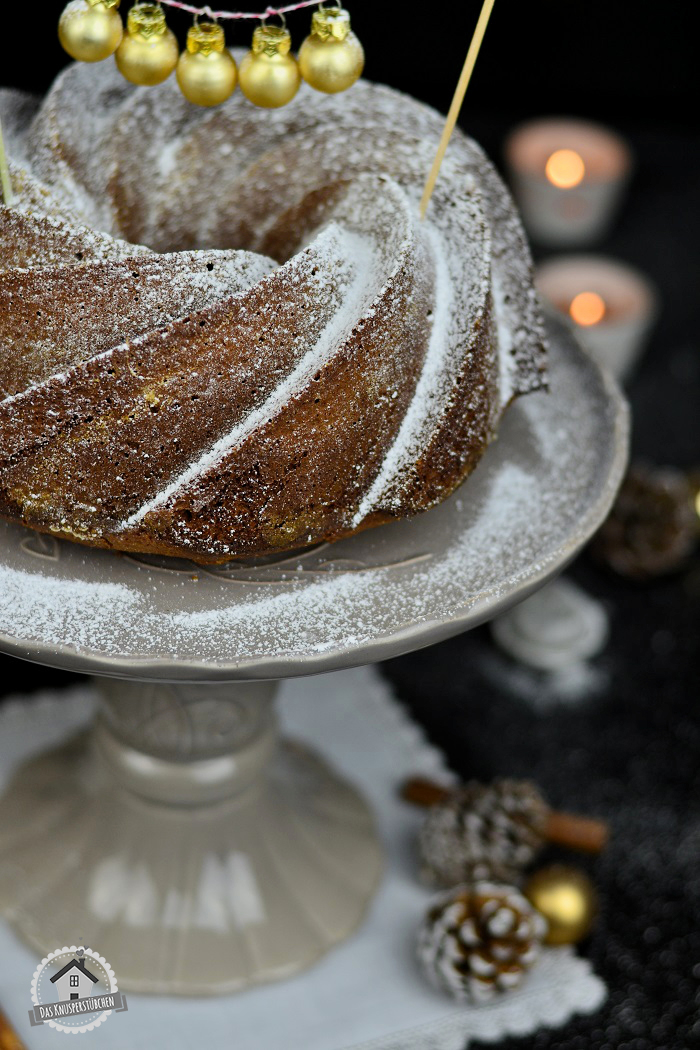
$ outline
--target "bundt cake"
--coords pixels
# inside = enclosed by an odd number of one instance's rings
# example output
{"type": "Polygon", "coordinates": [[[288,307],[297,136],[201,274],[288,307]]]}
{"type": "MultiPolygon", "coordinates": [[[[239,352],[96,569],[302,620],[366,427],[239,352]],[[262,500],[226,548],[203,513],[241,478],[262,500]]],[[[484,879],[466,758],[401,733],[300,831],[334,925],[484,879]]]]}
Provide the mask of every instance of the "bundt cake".
{"type": "Polygon", "coordinates": [[[425,221],[419,221],[417,204],[443,123],[433,110],[387,87],[360,81],[347,95],[323,97],[305,87],[285,109],[260,112],[238,93],[218,109],[203,111],[184,101],[173,80],[147,91],[130,85],[107,63],[67,67],[40,105],[15,91],[0,92],[0,105],[16,201],[0,213],[0,515],[86,545],[214,562],[287,550],[415,514],[446,498],[477,464],[512,398],[544,386],[542,333],[525,240],[509,196],[477,145],[455,133],[425,221]]]}

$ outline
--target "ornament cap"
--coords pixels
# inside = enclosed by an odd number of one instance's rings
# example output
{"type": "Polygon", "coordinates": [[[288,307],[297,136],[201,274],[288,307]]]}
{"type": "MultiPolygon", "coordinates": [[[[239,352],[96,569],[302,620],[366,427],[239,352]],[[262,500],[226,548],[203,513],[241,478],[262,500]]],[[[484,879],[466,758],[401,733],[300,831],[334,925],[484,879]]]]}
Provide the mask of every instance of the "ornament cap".
{"type": "Polygon", "coordinates": [[[265,54],[271,57],[278,55],[286,56],[291,51],[291,34],[285,27],[262,25],[253,30],[252,51],[255,55],[265,54]]]}
{"type": "Polygon", "coordinates": [[[341,41],[346,39],[351,29],[349,12],[340,7],[333,7],[329,8],[320,8],[313,13],[312,20],[311,32],[324,40],[330,38],[341,41]]]}
{"type": "Polygon", "coordinates": [[[120,0],[87,0],[88,4],[92,7],[102,6],[105,8],[110,9],[114,8],[115,9],[119,8],[120,4],[120,0]]]}
{"type": "Polygon", "coordinates": [[[156,3],[137,3],[129,10],[127,18],[127,32],[132,35],[139,34],[147,38],[164,34],[167,29],[165,15],[160,5],[156,3]]]}
{"type": "Polygon", "coordinates": [[[214,22],[204,22],[193,25],[189,30],[187,37],[187,50],[192,54],[200,53],[206,56],[214,52],[223,52],[225,48],[225,36],[223,28],[214,22]]]}

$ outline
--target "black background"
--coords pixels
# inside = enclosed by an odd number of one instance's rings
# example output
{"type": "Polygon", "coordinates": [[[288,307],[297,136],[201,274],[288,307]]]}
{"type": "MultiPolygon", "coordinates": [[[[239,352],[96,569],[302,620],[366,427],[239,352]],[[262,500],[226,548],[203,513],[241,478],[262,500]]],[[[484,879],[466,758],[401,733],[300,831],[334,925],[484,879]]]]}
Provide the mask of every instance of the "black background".
{"type": "MultiPolygon", "coordinates": [[[[384,665],[383,672],[460,774],[487,779],[496,775],[533,776],[556,805],[602,814],[613,823],[613,843],[600,859],[586,864],[601,893],[601,917],[593,935],[582,948],[608,983],[611,997],[598,1015],[574,1020],[563,1029],[499,1044],[500,1050],[689,1050],[700,1045],[700,874],[700,751],[698,615],[700,611],[700,557],[669,579],[638,586],[604,573],[585,552],[571,571],[590,593],[604,601],[611,617],[611,642],[594,664],[602,685],[579,705],[559,704],[538,715],[523,693],[551,693],[551,682],[527,671],[517,685],[507,661],[493,650],[487,627],[384,665]]],[[[547,114],[580,114],[614,126],[629,138],[638,161],[630,193],[613,233],[596,249],[634,263],[659,286],[663,310],[649,349],[628,390],[633,410],[633,456],[683,467],[700,465],[700,348],[698,344],[700,197],[698,190],[700,143],[695,114],[697,39],[690,29],[691,4],[542,0],[527,4],[498,0],[460,122],[482,142],[498,164],[504,133],[521,119],[547,114]]],[[[478,2],[410,5],[358,2],[348,6],[367,53],[366,75],[406,91],[446,111],[478,12],[478,2]]],[[[43,92],[65,61],[54,33],[61,4],[3,5],[3,83],[43,92]]],[[[2,692],[68,683],[72,676],[1,658],[2,692]]],[[[288,17],[296,44],[305,36],[310,15],[303,11],[288,17]]],[[[249,23],[229,32],[230,43],[247,44],[249,23]]],[[[168,19],[183,39],[189,18],[178,12],[168,19]]]]}

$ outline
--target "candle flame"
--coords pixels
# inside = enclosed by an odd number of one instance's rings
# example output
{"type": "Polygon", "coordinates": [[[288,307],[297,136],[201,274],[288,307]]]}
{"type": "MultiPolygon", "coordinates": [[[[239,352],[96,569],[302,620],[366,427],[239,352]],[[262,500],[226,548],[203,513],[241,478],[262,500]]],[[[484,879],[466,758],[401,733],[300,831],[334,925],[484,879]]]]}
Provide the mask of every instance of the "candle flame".
{"type": "Polygon", "coordinates": [[[571,302],[569,308],[570,315],[576,323],[585,326],[591,326],[599,323],[606,314],[606,305],[602,297],[594,292],[580,292],[571,302]]]}
{"type": "Polygon", "coordinates": [[[560,149],[551,154],[546,163],[545,172],[548,179],[555,186],[562,189],[570,189],[580,184],[584,177],[585,167],[582,157],[575,151],[570,149],[560,149]]]}

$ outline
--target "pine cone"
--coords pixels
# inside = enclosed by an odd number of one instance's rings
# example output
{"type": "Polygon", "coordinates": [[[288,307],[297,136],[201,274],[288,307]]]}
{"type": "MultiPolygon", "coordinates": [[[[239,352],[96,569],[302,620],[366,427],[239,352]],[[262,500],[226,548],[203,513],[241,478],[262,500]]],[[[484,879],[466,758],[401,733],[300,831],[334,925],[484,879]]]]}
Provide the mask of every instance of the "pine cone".
{"type": "Polygon", "coordinates": [[[698,521],[693,506],[693,482],[681,472],[668,468],[648,468],[638,464],[630,469],[623,483],[612,511],[593,542],[592,550],[596,558],[618,574],[633,579],[645,580],[678,570],[692,553],[698,539],[698,521]]]}
{"type": "Polygon", "coordinates": [[[419,962],[430,982],[456,998],[483,1002],[518,985],[537,957],[547,930],[547,922],[514,887],[481,881],[471,887],[461,886],[449,891],[436,901],[428,913],[419,933],[418,946],[419,962]]]}
{"type": "Polygon", "coordinates": [[[543,844],[544,827],[549,813],[548,806],[534,784],[528,781],[502,779],[487,785],[471,782],[458,789],[443,802],[429,810],[419,836],[423,879],[430,884],[448,886],[486,878],[510,882],[517,881],[523,868],[530,864],[543,844]]]}

